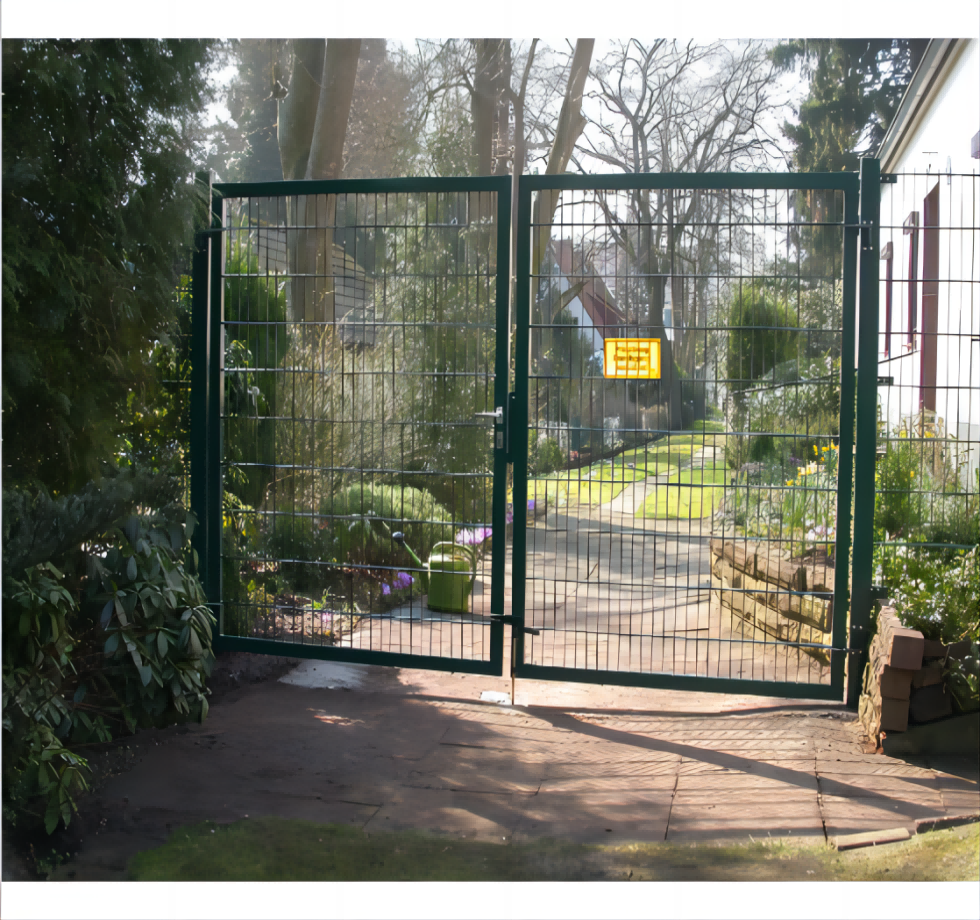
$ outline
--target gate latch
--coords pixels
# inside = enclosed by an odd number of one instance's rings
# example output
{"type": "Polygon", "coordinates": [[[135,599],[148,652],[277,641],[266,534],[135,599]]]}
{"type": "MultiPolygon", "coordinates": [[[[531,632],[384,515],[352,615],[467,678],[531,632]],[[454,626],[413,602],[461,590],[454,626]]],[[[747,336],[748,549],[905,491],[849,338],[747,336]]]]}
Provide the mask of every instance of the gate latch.
{"type": "Polygon", "coordinates": [[[474,417],[493,418],[495,422],[496,431],[495,436],[495,445],[497,450],[505,450],[507,446],[505,442],[505,432],[503,427],[504,419],[504,407],[498,406],[491,412],[480,412],[474,413],[474,417]]]}
{"type": "Polygon", "coordinates": [[[511,625],[515,632],[523,634],[540,635],[542,629],[529,627],[524,625],[522,619],[515,619],[512,615],[500,614],[490,614],[491,621],[505,623],[511,625]]]}

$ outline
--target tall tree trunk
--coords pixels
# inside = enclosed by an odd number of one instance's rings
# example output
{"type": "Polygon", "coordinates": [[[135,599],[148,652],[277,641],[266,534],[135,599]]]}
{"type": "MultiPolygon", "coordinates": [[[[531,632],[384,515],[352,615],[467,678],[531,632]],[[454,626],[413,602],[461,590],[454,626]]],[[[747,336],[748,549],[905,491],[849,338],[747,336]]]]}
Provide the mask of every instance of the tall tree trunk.
{"type": "MultiPolygon", "coordinates": [[[[500,105],[510,84],[509,62],[510,58],[510,41],[502,39],[478,39],[472,41],[476,52],[476,63],[471,95],[471,116],[473,120],[473,157],[476,176],[501,175],[501,164],[494,159],[496,135],[495,126],[500,113],[500,105]]],[[[489,215],[489,197],[476,192],[470,195],[469,217],[471,221],[478,221],[489,215]]]]}
{"type": "MultiPolygon", "coordinates": [[[[569,77],[552,147],[544,175],[561,175],[566,171],[577,141],[587,122],[581,111],[585,82],[589,72],[595,39],[578,39],[571,63],[569,77]]],[[[531,276],[538,277],[547,250],[560,193],[548,190],[538,192],[532,210],[532,223],[537,229],[532,238],[531,276]]],[[[550,350],[552,337],[549,329],[541,329],[541,353],[538,358],[544,361],[546,353],[550,350]]]]}
{"type": "MultiPolygon", "coordinates": [[[[545,173],[547,175],[561,175],[566,171],[577,141],[587,122],[581,111],[585,82],[589,72],[594,46],[594,39],[578,39],[572,59],[567,87],[545,173]]],[[[532,220],[539,228],[534,237],[532,253],[532,274],[538,274],[550,238],[552,225],[560,193],[542,190],[535,201],[532,220]]]]}
{"type": "MultiPolygon", "coordinates": [[[[360,39],[295,40],[293,68],[288,95],[279,103],[279,140],[284,179],[338,179],[343,172],[343,152],[360,48],[360,39]]],[[[291,233],[288,245],[290,271],[292,275],[290,305],[293,321],[333,321],[335,317],[332,262],[333,236],[329,229],[334,223],[336,202],[334,196],[299,196],[287,200],[289,225],[301,228],[291,233]],[[329,228],[324,237],[320,235],[314,228],[329,228]]]]}
{"type": "MultiPolygon", "coordinates": [[[[671,268],[669,257],[663,255],[653,236],[653,223],[648,190],[641,190],[635,200],[640,225],[638,239],[637,270],[644,283],[647,300],[647,336],[660,340],[661,362],[661,377],[660,382],[640,391],[666,405],[670,430],[679,430],[682,426],[681,398],[678,375],[674,359],[674,349],[666,334],[664,315],[666,286],[671,268]]],[[[668,233],[673,236],[674,228],[671,224],[672,208],[668,208],[668,233]]],[[[673,243],[668,242],[668,252],[673,243]]]]}

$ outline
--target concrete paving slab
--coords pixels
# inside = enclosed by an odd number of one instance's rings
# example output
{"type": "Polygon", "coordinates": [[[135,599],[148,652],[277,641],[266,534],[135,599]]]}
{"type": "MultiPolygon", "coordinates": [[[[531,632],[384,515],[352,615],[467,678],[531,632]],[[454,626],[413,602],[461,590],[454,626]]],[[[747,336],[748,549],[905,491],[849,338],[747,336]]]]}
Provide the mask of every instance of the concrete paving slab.
{"type": "Polygon", "coordinates": [[[913,777],[928,777],[934,774],[931,770],[880,755],[865,755],[856,753],[850,756],[827,755],[818,749],[815,753],[815,766],[818,773],[827,774],[845,772],[853,774],[886,775],[913,777]]]}
{"type": "Polygon", "coordinates": [[[387,803],[374,814],[363,828],[369,833],[414,829],[430,833],[469,839],[501,841],[512,837],[514,828],[521,819],[522,808],[512,795],[486,795],[448,790],[417,789],[400,800],[387,803]]]}
{"type": "Polygon", "coordinates": [[[821,795],[821,807],[828,835],[859,832],[865,830],[901,826],[914,827],[915,821],[922,818],[946,815],[942,801],[938,798],[931,804],[910,802],[886,797],[863,798],[859,797],[840,797],[821,795]]]}
{"type": "Polygon", "coordinates": [[[706,801],[723,793],[726,800],[734,796],[748,796],[755,797],[764,795],[777,796],[786,795],[793,797],[811,793],[815,795],[819,790],[817,779],[812,774],[796,771],[790,781],[783,775],[763,775],[730,771],[717,771],[712,773],[679,775],[676,794],[677,799],[701,797],[706,801]]]}
{"type": "Polygon", "coordinates": [[[973,791],[958,791],[942,789],[940,795],[947,813],[954,814],[973,811],[980,808],[980,793],[973,791]]]}
{"type": "Polygon", "coordinates": [[[587,777],[549,777],[543,780],[538,791],[541,795],[547,793],[562,794],[599,794],[620,796],[624,793],[643,792],[674,792],[677,780],[676,773],[666,772],[657,774],[623,776],[619,775],[607,775],[587,777]]]}
{"type": "Polygon", "coordinates": [[[780,777],[785,781],[790,777],[801,777],[813,775],[813,757],[784,758],[777,760],[757,760],[745,758],[733,758],[729,756],[716,758],[711,761],[693,759],[685,757],[678,770],[680,775],[706,775],[719,774],[742,775],[768,775],[780,777]]]}
{"type": "Polygon", "coordinates": [[[643,791],[624,795],[589,793],[540,794],[528,802],[524,817],[517,829],[516,840],[521,841],[543,837],[552,837],[583,843],[620,843],[630,841],[652,841],[664,839],[671,811],[669,790],[662,793],[643,791]]]}
{"type": "Polygon", "coordinates": [[[545,767],[541,764],[536,771],[521,763],[509,763],[481,758],[470,762],[454,761],[434,763],[429,758],[419,762],[417,769],[411,771],[403,781],[403,785],[425,788],[447,788],[478,792],[535,793],[544,779],[545,767]]]}
{"type": "Polygon", "coordinates": [[[531,705],[506,708],[478,701],[483,690],[510,691],[509,678],[365,667],[361,686],[348,688],[272,682],[250,687],[215,705],[205,725],[172,730],[128,773],[112,778],[102,794],[105,805],[128,817],[148,847],[164,833],[154,821],[240,820],[244,814],[272,814],[367,827],[370,833],[403,827],[488,840],[549,836],[594,842],[667,839],[682,842],[825,834],[857,833],[980,808],[974,761],[945,762],[945,769],[864,752],[864,739],[845,710],[825,703],[662,690],[517,681],[517,697],[531,705]]]}
{"type": "MultiPolygon", "coordinates": [[[[604,777],[630,777],[637,778],[666,775],[675,776],[680,762],[678,757],[666,756],[659,760],[637,761],[630,762],[614,761],[604,765],[600,774],[604,777]]],[[[567,762],[550,761],[547,765],[547,779],[570,779],[595,776],[597,772],[595,764],[577,761],[567,762]]]]}
{"type": "Polygon", "coordinates": [[[670,842],[679,843],[731,840],[745,840],[751,836],[758,840],[770,837],[812,837],[824,839],[823,820],[815,800],[782,805],[777,808],[767,808],[761,804],[708,808],[704,804],[675,806],[672,810],[666,840],[670,842]]]}
{"type": "Polygon", "coordinates": [[[839,797],[861,797],[870,794],[880,794],[912,801],[919,797],[930,800],[941,795],[941,789],[935,776],[905,776],[889,774],[880,775],[864,773],[843,773],[819,773],[818,778],[821,789],[839,797]]]}

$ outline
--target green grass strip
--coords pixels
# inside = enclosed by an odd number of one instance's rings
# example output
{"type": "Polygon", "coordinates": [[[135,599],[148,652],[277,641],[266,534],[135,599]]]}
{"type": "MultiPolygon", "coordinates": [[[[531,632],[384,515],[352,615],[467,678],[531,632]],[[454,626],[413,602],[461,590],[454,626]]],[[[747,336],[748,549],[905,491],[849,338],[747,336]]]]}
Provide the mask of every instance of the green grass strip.
{"type": "Polygon", "coordinates": [[[677,519],[682,520],[699,519],[712,514],[719,505],[724,495],[724,486],[728,483],[729,474],[722,466],[684,470],[672,476],[664,483],[659,483],[637,512],[637,517],[657,519],[677,519]]]}
{"type": "Polygon", "coordinates": [[[134,881],[550,881],[604,879],[716,881],[820,880],[977,880],[980,856],[977,824],[918,836],[900,843],[840,853],[821,839],[802,841],[770,840],[719,845],[680,845],[668,843],[638,843],[619,845],[580,845],[548,839],[516,844],[509,841],[483,842],[417,832],[371,833],[347,826],[263,817],[222,825],[209,822],[175,830],[166,845],[134,855],[128,871],[134,881]]]}

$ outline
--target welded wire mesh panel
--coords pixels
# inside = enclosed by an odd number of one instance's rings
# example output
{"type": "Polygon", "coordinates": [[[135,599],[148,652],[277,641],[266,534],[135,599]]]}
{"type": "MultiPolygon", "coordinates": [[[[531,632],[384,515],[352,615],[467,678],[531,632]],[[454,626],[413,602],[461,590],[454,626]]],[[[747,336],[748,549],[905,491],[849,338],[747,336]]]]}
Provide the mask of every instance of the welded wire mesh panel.
{"type": "Polygon", "coordinates": [[[481,660],[489,657],[489,602],[493,428],[474,414],[493,410],[496,289],[496,194],[474,192],[381,192],[235,199],[226,201],[224,243],[224,437],[223,634],[382,652],[481,660]]]}
{"type": "MultiPolygon", "coordinates": [[[[876,472],[875,544],[876,578],[891,593],[937,592],[936,576],[962,565],[960,557],[978,544],[980,444],[980,175],[900,174],[882,187],[879,317],[878,458],[876,472]]],[[[976,593],[972,588],[972,603],[959,604],[962,585],[942,591],[957,606],[973,607],[973,611],[945,616],[955,634],[957,621],[976,620],[976,593]]],[[[977,549],[970,558],[976,585],[977,549]]]]}
{"type": "Polygon", "coordinates": [[[524,639],[524,662],[531,666],[829,685],[835,583],[842,340],[844,205],[842,191],[601,188],[539,192],[532,198],[525,613],[528,625],[542,630],[524,639]]]}

